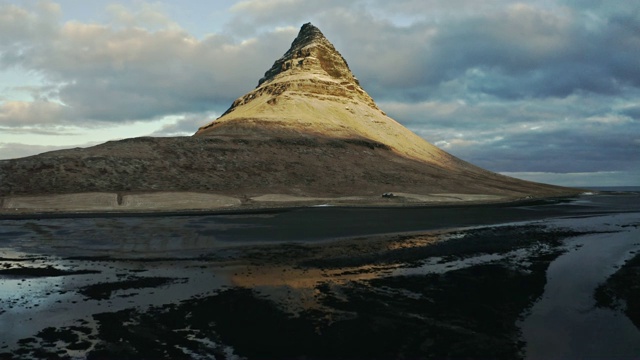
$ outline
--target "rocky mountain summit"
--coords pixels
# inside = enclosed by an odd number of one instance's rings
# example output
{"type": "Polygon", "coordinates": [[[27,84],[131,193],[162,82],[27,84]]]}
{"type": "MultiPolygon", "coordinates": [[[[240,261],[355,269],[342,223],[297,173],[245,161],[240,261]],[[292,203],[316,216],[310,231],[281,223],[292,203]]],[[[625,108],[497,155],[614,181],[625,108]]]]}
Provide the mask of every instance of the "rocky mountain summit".
{"type": "Polygon", "coordinates": [[[108,142],[98,146],[57,151],[24,158],[0,161],[0,210],[108,210],[117,211],[136,210],[205,209],[228,206],[264,206],[276,203],[398,204],[471,201],[502,201],[517,198],[568,195],[578,190],[529,182],[503,176],[477,167],[438,149],[387,116],[361,86],[344,59],[317,27],[305,23],[287,52],[267,71],[254,90],[237,99],[221,117],[203,126],[191,137],[157,138],[144,137],[108,142]]]}
{"type": "Polygon", "coordinates": [[[273,136],[291,138],[322,136],[337,139],[358,139],[377,142],[388,146],[401,155],[443,166],[454,160],[451,156],[425,141],[386,115],[360,85],[342,56],[315,26],[308,23],[303,26],[290,48],[265,74],[259,82],[257,88],[236,100],[222,116],[199,129],[195,136],[273,136]]]}

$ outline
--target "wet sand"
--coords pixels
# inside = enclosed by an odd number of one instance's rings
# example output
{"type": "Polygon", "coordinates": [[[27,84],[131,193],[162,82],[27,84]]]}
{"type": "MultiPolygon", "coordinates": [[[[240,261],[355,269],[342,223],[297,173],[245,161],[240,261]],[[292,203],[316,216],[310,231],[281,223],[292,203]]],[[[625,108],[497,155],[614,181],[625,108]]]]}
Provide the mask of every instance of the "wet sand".
{"type": "MultiPolygon", "coordinates": [[[[318,208],[270,211],[244,214],[167,216],[4,219],[0,223],[0,358],[184,358],[213,357],[217,359],[294,358],[322,359],[329,358],[536,358],[535,342],[522,329],[530,329],[539,301],[552,297],[563,303],[549,306],[576,308],[588,314],[596,308],[596,288],[606,279],[608,299],[626,299],[638,295],[622,291],[629,278],[626,263],[640,248],[640,239],[638,197],[600,197],[523,204],[428,208],[366,209],[318,208]],[[626,246],[604,259],[588,289],[557,297],[553,278],[548,277],[561,259],[589,246],[593,240],[602,246],[606,240],[626,246]]],[[[615,301],[604,303],[613,315],[627,318],[630,310],[615,301]]],[[[628,348],[632,353],[640,342],[640,331],[632,326],[628,348]]],[[[580,351],[563,353],[565,358],[579,358],[580,351]]]]}

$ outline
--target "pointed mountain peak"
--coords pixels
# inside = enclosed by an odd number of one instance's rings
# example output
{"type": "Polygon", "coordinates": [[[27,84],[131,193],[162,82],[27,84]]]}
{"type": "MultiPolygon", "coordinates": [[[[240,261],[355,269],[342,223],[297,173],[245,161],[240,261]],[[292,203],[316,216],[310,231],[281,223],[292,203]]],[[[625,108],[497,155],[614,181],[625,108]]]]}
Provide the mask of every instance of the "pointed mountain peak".
{"type": "Polygon", "coordinates": [[[288,51],[279,59],[272,66],[259,81],[258,88],[264,83],[273,81],[280,74],[286,74],[290,72],[300,72],[315,73],[319,75],[328,75],[332,78],[350,82],[358,83],[357,79],[352,74],[346,62],[342,56],[326,38],[319,29],[310,23],[306,23],[301,28],[297,36],[292,43],[288,51]]]}
{"type": "Polygon", "coordinates": [[[319,29],[308,22],[303,25],[287,52],[273,64],[254,90],[235,100],[227,111],[217,119],[200,128],[196,135],[252,134],[258,136],[275,133],[284,129],[290,134],[314,133],[329,137],[347,138],[352,137],[373,139],[384,143],[385,134],[396,131],[386,128],[381,124],[390,124],[394,127],[400,126],[384,114],[361,86],[352,73],[343,57],[325,37],[319,29]]]}
{"type": "Polygon", "coordinates": [[[291,49],[300,49],[314,42],[328,41],[323,34],[319,29],[309,22],[310,23],[303,24],[297,36],[294,40],[291,46],[291,49]]]}
{"type": "Polygon", "coordinates": [[[308,23],[303,26],[289,49],[265,74],[255,89],[235,100],[229,109],[217,119],[200,128],[195,136],[220,136],[270,138],[283,138],[317,137],[325,139],[358,139],[381,144],[406,157],[446,167],[452,161],[450,157],[401,125],[381,111],[352,74],[345,60],[318,28],[308,23]]]}

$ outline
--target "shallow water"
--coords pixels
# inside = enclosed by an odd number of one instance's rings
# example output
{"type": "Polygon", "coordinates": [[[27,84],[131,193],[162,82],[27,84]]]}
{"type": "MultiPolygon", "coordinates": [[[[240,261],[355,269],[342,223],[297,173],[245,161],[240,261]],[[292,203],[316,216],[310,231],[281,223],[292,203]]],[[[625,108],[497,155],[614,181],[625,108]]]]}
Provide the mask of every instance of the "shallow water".
{"type": "MultiPolygon", "coordinates": [[[[263,284],[267,275],[281,276],[283,269],[277,268],[277,274],[234,276],[235,265],[223,263],[246,245],[312,243],[358,236],[364,241],[376,234],[493,226],[498,233],[501,225],[542,224],[551,228],[570,228],[578,231],[607,231],[611,233],[580,236],[566,241],[568,252],[551,263],[543,297],[520,323],[530,359],[555,357],[582,358],[593,355],[599,357],[618,355],[625,359],[640,354],[640,333],[621,312],[594,308],[593,289],[623,264],[632,251],[640,251],[640,195],[612,195],[583,196],[566,202],[440,208],[311,208],[238,215],[126,216],[125,217],[42,218],[42,219],[0,220],[0,264],[6,268],[52,266],[63,270],[94,270],[100,274],[70,275],[61,277],[23,277],[0,275],[0,352],[16,348],[19,339],[32,336],[45,327],[73,326],[80,318],[91,323],[93,314],[133,308],[143,311],[153,305],[174,304],[194,297],[206,296],[232,286],[247,286],[281,298],[282,302],[295,302],[287,306],[303,311],[314,295],[313,286],[317,282],[310,274],[300,273],[310,278],[308,292],[301,292],[301,299],[291,298],[292,281],[276,288],[270,283],[263,284]],[[116,290],[107,300],[91,299],[78,292],[82,288],[97,283],[125,281],[126,279],[168,277],[176,279],[171,285],[116,290]]],[[[505,254],[478,254],[453,261],[436,257],[425,259],[419,266],[402,264],[381,270],[342,275],[341,281],[357,281],[381,276],[421,276],[426,274],[438,274],[506,259],[515,264],[535,253],[535,247],[511,251],[505,254]]],[[[317,277],[326,279],[328,273],[318,270],[317,277]]],[[[455,231],[443,238],[457,236],[455,231]]]]}
{"type": "Polygon", "coordinates": [[[621,232],[621,226],[640,222],[640,213],[626,213],[583,219],[576,219],[555,221],[555,225],[597,229],[601,231],[617,231],[613,233],[584,235],[567,241],[566,245],[570,250],[550,264],[547,273],[547,284],[542,298],[535,304],[521,324],[524,339],[527,343],[526,352],[526,359],[542,359],[559,358],[572,359],[595,358],[609,358],[630,359],[640,357],[640,332],[628,318],[619,312],[595,307],[594,293],[597,286],[602,283],[636,252],[640,251],[640,230],[636,227],[626,227],[621,232]]]}
{"type": "Polygon", "coordinates": [[[197,260],[180,262],[179,266],[171,262],[135,263],[124,261],[99,261],[81,262],[74,260],[47,258],[41,262],[59,269],[86,269],[99,271],[99,274],[89,274],[30,278],[0,276],[0,309],[5,312],[0,311],[0,348],[9,348],[19,340],[33,335],[36,331],[48,327],[71,326],[78,319],[90,319],[92,314],[103,312],[112,312],[134,307],[142,308],[176,302],[196,296],[208,294],[230,284],[229,280],[219,276],[219,269],[214,269],[197,260]],[[78,290],[97,283],[121,281],[132,278],[168,277],[177,280],[166,286],[117,290],[108,299],[94,299],[81,295],[78,290]]]}

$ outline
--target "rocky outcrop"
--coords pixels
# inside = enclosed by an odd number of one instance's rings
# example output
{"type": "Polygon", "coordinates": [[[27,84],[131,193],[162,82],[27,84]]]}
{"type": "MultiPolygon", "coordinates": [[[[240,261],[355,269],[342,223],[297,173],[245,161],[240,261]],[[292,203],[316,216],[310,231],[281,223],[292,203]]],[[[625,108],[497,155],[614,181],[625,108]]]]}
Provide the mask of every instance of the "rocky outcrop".
{"type": "Polygon", "coordinates": [[[346,61],[334,47],[326,38],[319,29],[310,23],[307,23],[302,26],[298,35],[291,45],[290,49],[279,59],[272,66],[259,81],[258,87],[264,83],[272,81],[280,74],[287,71],[294,72],[298,71],[307,73],[311,72],[328,75],[343,82],[359,85],[358,81],[353,75],[348,66],[346,61]]]}
{"type": "MultiPolygon", "coordinates": [[[[332,97],[339,98],[341,103],[345,103],[349,101],[361,101],[378,111],[379,111],[374,101],[360,86],[359,82],[350,70],[346,61],[330,42],[326,38],[319,29],[311,24],[311,22],[303,25],[298,35],[291,45],[290,49],[279,59],[272,66],[259,81],[256,90],[249,93],[236,100],[222,116],[223,117],[237,109],[265,96],[270,98],[266,102],[271,105],[275,105],[283,94],[287,92],[318,98],[324,97],[328,100],[332,97]]],[[[199,135],[204,133],[215,123],[211,123],[200,128],[199,135]]]]}

